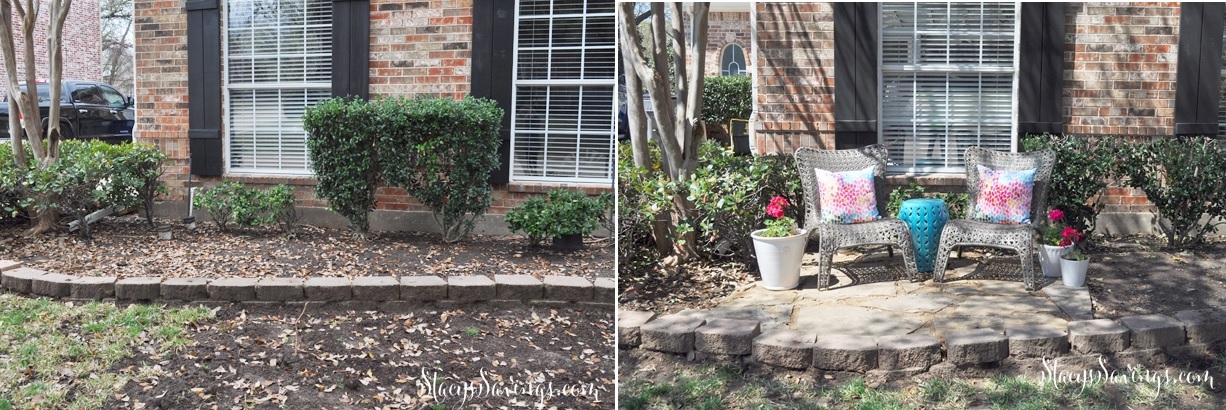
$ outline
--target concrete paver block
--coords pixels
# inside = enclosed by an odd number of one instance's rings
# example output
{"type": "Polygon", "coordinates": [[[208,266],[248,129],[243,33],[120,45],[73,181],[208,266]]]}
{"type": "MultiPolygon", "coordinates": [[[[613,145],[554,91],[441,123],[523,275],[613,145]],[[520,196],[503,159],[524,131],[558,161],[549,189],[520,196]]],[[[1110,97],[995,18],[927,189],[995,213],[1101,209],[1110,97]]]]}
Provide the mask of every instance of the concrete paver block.
{"type": "Polygon", "coordinates": [[[0,272],[12,270],[23,267],[24,263],[20,261],[8,260],[0,260],[0,272]]]}
{"type": "Polygon", "coordinates": [[[77,277],[55,273],[48,273],[31,279],[32,293],[37,295],[60,298],[67,297],[71,294],[71,282],[77,277]]]}
{"type": "Polygon", "coordinates": [[[641,336],[640,327],[656,317],[655,313],[643,311],[623,310],[617,311],[617,326],[618,344],[623,346],[638,347],[641,343],[641,336]]]}
{"type": "Polygon", "coordinates": [[[241,302],[239,301],[251,301],[256,299],[256,285],[259,279],[251,278],[225,278],[211,281],[207,286],[207,290],[210,299],[217,300],[241,302]]]}
{"type": "Polygon", "coordinates": [[[32,293],[32,280],[33,278],[47,274],[47,272],[36,269],[22,267],[14,269],[0,272],[0,285],[12,292],[29,294],[32,293]]]}
{"type": "Polygon", "coordinates": [[[703,319],[674,315],[667,315],[659,318],[640,326],[641,338],[641,346],[646,349],[674,353],[688,353],[694,349],[694,332],[707,322],[703,319]]]}
{"type": "Polygon", "coordinates": [[[1218,309],[1202,309],[1182,311],[1175,314],[1175,318],[1181,322],[1185,328],[1187,339],[1190,344],[1211,344],[1226,341],[1226,311],[1218,309]]]}
{"type": "Polygon", "coordinates": [[[495,282],[489,278],[484,276],[452,276],[447,279],[448,285],[448,296],[450,300],[459,301],[485,301],[495,299],[496,293],[496,289],[495,282]]]}
{"type": "Polygon", "coordinates": [[[297,301],[304,300],[305,296],[303,288],[304,280],[299,278],[262,278],[257,281],[256,286],[256,299],[262,301],[297,301]]]}
{"type": "Polygon", "coordinates": [[[117,280],[115,277],[80,277],[72,281],[70,291],[70,297],[77,299],[92,299],[97,300],[115,298],[115,284],[117,280]]]}
{"type": "Polygon", "coordinates": [[[997,362],[1008,357],[1009,353],[1008,340],[1002,333],[992,329],[974,329],[974,330],[950,332],[945,335],[946,352],[948,360],[956,365],[988,363],[997,362]]]}
{"type": "Polygon", "coordinates": [[[448,282],[442,278],[434,276],[402,276],[400,279],[400,299],[408,301],[434,301],[447,299],[448,295],[448,282]]]}
{"type": "Polygon", "coordinates": [[[830,334],[823,334],[818,336],[813,349],[813,367],[826,370],[863,372],[877,368],[878,360],[877,336],[830,334]]]}
{"type": "Polygon", "coordinates": [[[1118,321],[1130,330],[1130,346],[1134,348],[1143,349],[1163,348],[1187,344],[1183,323],[1169,316],[1158,314],[1124,317],[1118,321]]]}
{"type": "Polygon", "coordinates": [[[505,275],[497,274],[494,278],[496,290],[496,298],[502,300],[537,300],[542,298],[544,294],[544,287],[541,281],[530,275],[505,275]]]}
{"type": "Polygon", "coordinates": [[[1114,321],[1107,319],[1095,319],[1097,320],[1077,321],[1069,322],[1069,339],[1072,350],[1082,354],[1099,353],[1112,353],[1122,351],[1130,346],[1130,338],[1129,329],[1114,321]]]}
{"type": "Polygon", "coordinates": [[[612,278],[596,278],[594,281],[594,287],[593,302],[612,304],[616,303],[616,290],[617,292],[616,281],[612,278]]]}
{"type": "Polygon", "coordinates": [[[1050,326],[1040,325],[1029,325],[1006,328],[1006,334],[1009,340],[1008,344],[1009,354],[1018,358],[1050,358],[1066,354],[1069,350],[1068,334],[1065,330],[1050,326]]]}
{"type": "Polygon", "coordinates": [[[382,301],[397,300],[400,296],[400,283],[396,278],[389,276],[376,276],[374,277],[355,277],[352,281],[352,296],[353,300],[382,301]]]}
{"type": "Polygon", "coordinates": [[[208,285],[211,279],[201,278],[167,278],[162,281],[160,286],[161,298],[165,300],[200,301],[208,299],[208,285]]]}
{"type": "Polygon", "coordinates": [[[565,276],[545,276],[543,281],[544,285],[544,298],[550,300],[573,301],[588,301],[593,300],[595,289],[593,284],[586,279],[581,277],[565,276]]]}
{"type": "MultiPolygon", "coordinates": [[[[307,301],[341,301],[354,299],[353,288],[352,283],[349,279],[341,277],[313,277],[306,280],[303,285],[304,294],[307,301]]],[[[399,296],[399,288],[394,288],[397,299],[399,296]]]]}
{"type": "Polygon", "coordinates": [[[941,346],[938,340],[928,334],[910,334],[908,335],[892,335],[878,337],[877,343],[878,349],[878,367],[883,370],[898,370],[916,368],[926,369],[932,365],[941,362],[941,346]]]}
{"type": "Polygon", "coordinates": [[[158,277],[134,277],[120,279],[115,282],[115,295],[117,299],[124,300],[155,300],[161,298],[161,286],[162,278],[158,277]]]}
{"type": "Polygon", "coordinates": [[[695,330],[695,349],[700,352],[727,355],[748,355],[752,353],[752,342],[761,332],[761,327],[758,321],[730,319],[714,319],[695,330]]]}
{"type": "Polygon", "coordinates": [[[816,332],[804,332],[788,329],[776,329],[764,332],[754,339],[752,358],[758,362],[791,369],[806,369],[813,363],[813,347],[816,336],[816,332]]]}

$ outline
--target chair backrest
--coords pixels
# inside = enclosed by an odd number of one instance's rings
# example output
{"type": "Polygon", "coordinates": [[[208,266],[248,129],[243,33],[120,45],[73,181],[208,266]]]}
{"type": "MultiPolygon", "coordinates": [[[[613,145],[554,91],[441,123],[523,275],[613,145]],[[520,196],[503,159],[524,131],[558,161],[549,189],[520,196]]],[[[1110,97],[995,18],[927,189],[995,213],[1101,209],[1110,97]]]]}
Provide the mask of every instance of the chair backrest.
{"type": "Polygon", "coordinates": [[[1020,153],[999,152],[978,147],[970,147],[965,151],[966,178],[968,197],[967,218],[975,214],[979,191],[979,175],[977,165],[982,165],[989,168],[1001,170],[1023,170],[1037,168],[1031,206],[1031,225],[1038,226],[1045,216],[1047,197],[1056,156],[1053,151],[1048,150],[1020,153]]]}
{"type": "Polygon", "coordinates": [[[820,223],[820,203],[815,168],[833,172],[852,171],[875,165],[874,189],[876,194],[878,212],[884,217],[887,197],[885,178],[885,170],[889,151],[882,145],[876,144],[860,148],[840,150],[824,150],[807,147],[800,148],[794,153],[803,189],[806,210],[804,227],[811,228],[820,223]]]}

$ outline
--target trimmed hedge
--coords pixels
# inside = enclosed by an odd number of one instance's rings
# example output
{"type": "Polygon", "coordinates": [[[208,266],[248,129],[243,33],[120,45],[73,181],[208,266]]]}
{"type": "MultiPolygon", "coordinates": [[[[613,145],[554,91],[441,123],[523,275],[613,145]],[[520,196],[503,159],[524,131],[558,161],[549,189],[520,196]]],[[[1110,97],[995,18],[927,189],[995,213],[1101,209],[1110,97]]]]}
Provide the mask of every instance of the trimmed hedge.
{"type": "Polygon", "coordinates": [[[303,116],[304,129],[308,132],[307,145],[311,168],[318,182],[315,189],[317,195],[328,201],[331,209],[347,219],[360,236],[366,236],[369,231],[368,215],[375,207],[375,191],[380,181],[376,145],[379,135],[392,130],[377,102],[367,102],[362,100],[333,98],[307,109],[303,116]]]}
{"type": "Polygon", "coordinates": [[[704,78],[703,105],[701,115],[703,121],[709,126],[727,125],[732,118],[748,119],[752,112],[752,81],[750,76],[719,76],[704,78]]]}

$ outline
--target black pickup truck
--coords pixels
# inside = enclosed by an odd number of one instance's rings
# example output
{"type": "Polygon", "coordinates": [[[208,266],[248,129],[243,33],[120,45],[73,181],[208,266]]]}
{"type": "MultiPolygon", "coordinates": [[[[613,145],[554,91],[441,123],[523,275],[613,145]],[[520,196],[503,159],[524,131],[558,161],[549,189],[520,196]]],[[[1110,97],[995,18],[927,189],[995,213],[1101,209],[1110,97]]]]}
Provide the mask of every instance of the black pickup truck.
{"type": "MultiPolygon", "coordinates": [[[[135,118],[132,99],[122,94],[109,85],[103,83],[88,81],[63,80],[60,107],[60,126],[62,136],[66,139],[97,139],[112,143],[131,142],[135,118]]],[[[48,83],[37,83],[41,116],[45,130],[49,110],[50,88],[48,83]]],[[[6,140],[10,137],[8,127],[9,115],[8,96],[0,105],[0,140],[6,140]]],[[[20,87],[25,90],[25,83],[20,87]]]]}

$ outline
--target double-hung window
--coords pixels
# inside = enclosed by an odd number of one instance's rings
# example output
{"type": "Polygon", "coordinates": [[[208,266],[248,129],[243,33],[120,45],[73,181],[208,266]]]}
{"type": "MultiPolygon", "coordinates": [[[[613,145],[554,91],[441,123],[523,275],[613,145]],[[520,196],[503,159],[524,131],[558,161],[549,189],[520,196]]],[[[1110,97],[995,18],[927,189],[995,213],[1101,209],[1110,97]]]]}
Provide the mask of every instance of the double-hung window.
{"type": "Polygon", "coordinates": [[[226,4],[226,93],[229,171],[240,173],[275,174],[310,174],[304,132],[301,119],[305,109],[331,97],[332,0],[228,0],[226,4]]]}
{"type": "Polygon", "coordinates": [[[880,70],[881,79],[880,140],[889,145],[893,171],[919,173],[963,172],[963,151],[972,145],[1005,152],[1017,149],[1014,138],[1016,97],[1017,13],[1019,6],[1015,3],[881,3],[880,70]]]}
{"type": "Polygon", "coordinates": [[[511,151],[511,180],[530,181],[610,184],[613,178],[615,92],[615,19],[613,1],[551,0],[522,0],[518,3],[511,151]]]}

